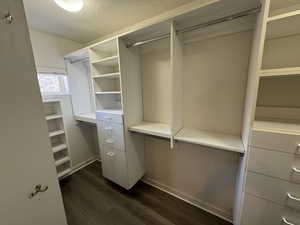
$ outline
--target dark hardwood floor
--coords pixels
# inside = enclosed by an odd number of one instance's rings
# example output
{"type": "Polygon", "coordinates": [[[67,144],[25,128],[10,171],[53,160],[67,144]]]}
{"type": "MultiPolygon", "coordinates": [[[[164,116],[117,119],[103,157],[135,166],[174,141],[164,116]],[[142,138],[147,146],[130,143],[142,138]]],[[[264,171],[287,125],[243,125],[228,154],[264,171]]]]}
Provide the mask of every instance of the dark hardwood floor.
{"type": "Polygon", "coordinates": [[[61,185],[63,197],[68,223],[70,225],[230,225],[230,223],[226,222],[176,198],[165,193],[142,182],[137,183],[129,192],[122,188],[103,178],[101,174],[101,164],[96,162],[81,170],[69,177],[61,181],[61,185]]]}

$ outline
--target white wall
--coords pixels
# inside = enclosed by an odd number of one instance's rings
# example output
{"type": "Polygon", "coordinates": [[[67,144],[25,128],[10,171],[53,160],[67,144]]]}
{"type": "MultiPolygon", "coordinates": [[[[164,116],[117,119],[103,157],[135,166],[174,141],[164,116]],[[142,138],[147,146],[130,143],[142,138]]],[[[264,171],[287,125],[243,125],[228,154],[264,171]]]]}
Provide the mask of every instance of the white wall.
{"type": "MultiPolygon", "coordinates": [[[[59,73],[66,73],[66,69],[64,59],[64,55],[73,51],[81,47],[81,44],[53,35],[34,30],[30,30],[30,33],[32,44],[35,61],[38,72],[59,73]]],[[[70,96],[53,96],[56,98],[60,98],[62,101],[65,124],[67,132],[71,157],[73,164],[73,168],[76,169],[86,162],[95,159],[97,156],[98,149],[97,144],[96,128],[79,124],[74,120],[71,100],[70,96]]]]}
{"type": "Polygon", "coordinates": [[[34,56],[38,72],[41,72],[45,70],[60,71],[65,71],[64,55],[73,51],[80,48],[82,44],[66,39],[62,38],[58,36],[45,33],[31,29],[30,34],[34,56]]]}

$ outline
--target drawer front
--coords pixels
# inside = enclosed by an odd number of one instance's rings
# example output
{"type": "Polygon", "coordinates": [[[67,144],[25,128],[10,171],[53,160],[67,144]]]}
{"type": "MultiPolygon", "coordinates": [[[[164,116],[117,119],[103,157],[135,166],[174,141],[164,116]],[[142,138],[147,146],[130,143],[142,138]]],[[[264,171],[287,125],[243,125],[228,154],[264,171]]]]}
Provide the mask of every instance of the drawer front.
{"type": "Polygon", "coordinates": [[[251,147],[250,157],[248,164],[248,170],[277,178],[280,178],[292,182],[296,183],[300,183],[300,173],[293,170],[293,168],[300,169],[300,157],[290,154],[262,149],[251,147]]]}
{"type": "Polygon", "coordinates": [[[102,121],[98,121],[98,125],[99,135],[100,145],[108,145],[118,150],[124,151],[125,149],[124,137],[124,133],[123,126],[120,124],[110,122],[102,121]]]}
{"type": "Polygon", "coordinates": [[[125,188],[128,188],[128,178],[127,173],[128,175],[127,166],[125,152],[121,152],[109,147],[105,146],[100,146],[102,147],[101,152],[102,166],[103,176],[125,188]]]}
{"type": "Polygon", "coordinates": [[[291,183],[283,180],[270,177],[262,175],[256,173],[248,172],[247,176],[246,185],[246,192],[254,195],[274,202],[278,204],[290,207],[296,209],[300,210],[300,185],[291,183]]]}
{"type": "Polygon", "coordinates": [[[300,140],[300,135],[290,134],[279,133],[264,131],[253,131],[252,134],[252,139],[251,143],[252,146],[262,148],[274,150],[281,151],[294,154],[300,154],[300,146],[299,148],[300,140]]]}
{"type": "Polygon", "coordinates": [[[284,207],[274,203],[258,198],[248,194],[246,194],[244,203],[242,219],[242,225],[290,225],[287,223],[298,225],[300,225],[300,215],[299,211],[291,209],[287,207],[284,207]],[[285,218],[285,221],[282,219],[285,218]]]}
{"type": "Polygon", "coordinates": [[[123,115],[121,114],[117,114],[102,112],[97,112],[96,115],[97,120],[103,121],[116,123],[123,124],[123,115]]]}

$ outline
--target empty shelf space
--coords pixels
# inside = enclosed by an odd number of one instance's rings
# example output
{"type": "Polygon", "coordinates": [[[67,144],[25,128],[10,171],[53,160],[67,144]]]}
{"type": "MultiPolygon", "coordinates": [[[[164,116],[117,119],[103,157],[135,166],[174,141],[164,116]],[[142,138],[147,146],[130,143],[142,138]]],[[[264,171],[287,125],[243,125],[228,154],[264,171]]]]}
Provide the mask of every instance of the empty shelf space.
{"type": "Polygon", "coordinates": [[[74,116],[75,120],[85,122],[92,123],[96,124],[96,113],[90,112],[89,113],[85,113],[79,114],[74,116]]]}
{"type": "Polygon", "coordinates": [[[93,61],[91,63],[95,65],[111,66],[117,65],[118,63],[118,56],[112,56],[110,57],[109,57],[93,61]]]}
{"type": "Polygon", "coordinates": [[[281,133],[294,134],[300,134],[300,124],[295,123],[300,121],[292,120],[284,120],[286,121],[281,120],[277,120],[277,122],[274,118],[273,121],[263,120],[258,120],[254,121],[253,128],[253,130],[260,131],[265,131],[281,133]]]}
{"type": "Polygon", "coordinates": [[[263,77],[270,77],[283,76],[296,75],[300,75],[300,67],[292,67],[288,68],[284,68],[274,69],[261,70],[261,72],[260,76],[263,77]]]}
{"type": "Polygon", "coordinates": [[[96,95],[112,94],[119,94],[122,92],[118,91],[98,91],[100,92],[95,92],[96,95]]]}
{"type": "Polygon", "coordinates": [[[53,147],[52,148],[53,153],[56,153],[64,150],[67,149],[67,145],[65,144],[61,144],[53,147]]]}
{"type": "Polygon", "coordinates": [[[148,122],[142,122],[142,123],[135,126],[130,127],[129,130],[135,132],[151,135],[156,136],[167,138],[171,138],[171,130],[170,125],[162,123],[148,122]]]}
{"type": "Polygon", "coordinates": [[[53,115],[48,115],[46,116],[46,120],[51,120],[58,119],[62,118],[62,115],[60,114],[55,114],[53,115]]]}
{"type": "Polygon", "coordinates": [[[70,158],[67,156],[63,158],[55,161],[55,165],[58,166],[62,165],[70,161],[70,158]]]}
{"type": "Polygon", "coordinates": [[[296,14],[291,16],[280,18],[282,19],[277,19],[269,20],[267,30],[267,39],[270,39],[284,37],[292,35],[295,35],[300,33],[300,30],[298,29],[300,25],[300,16],[299,12],[296,14]]]}
{"type": "Polygon", "coordinates": [[[62,130],[59,130],[55,131],[49,132],[49,137],[52,137],[64,134],[65,132],[62,130]]]}
{"type": "Polygon", "coordinates": [[[58,174],[58,178],[60,179],[67,175],[72,171],[71,168],[67,168],[69,169],[66,169],[62,171],[59,173],[58,174]]]}
{"type": "Polygon", "coordinates": [[[244,153],[244,147],[241,140],[241,137],[237,136],[229,135],[221,133],[215,132],[205,131],[197,129],[194,129],[184,128],[178,132],[174,139],[180,141],[195,144],[197,144],[213,148],[230,151],[242,153],[244,153]]]}
{"type": "Polygon", "coordinates": [[[96,75],[93,76],[94,79],[100,79],[102,78],[105,79],[103,78],[108,79],[114,79],[119,78],[120,74],[119,72],[115,73],[111,73],[96,75]]]}

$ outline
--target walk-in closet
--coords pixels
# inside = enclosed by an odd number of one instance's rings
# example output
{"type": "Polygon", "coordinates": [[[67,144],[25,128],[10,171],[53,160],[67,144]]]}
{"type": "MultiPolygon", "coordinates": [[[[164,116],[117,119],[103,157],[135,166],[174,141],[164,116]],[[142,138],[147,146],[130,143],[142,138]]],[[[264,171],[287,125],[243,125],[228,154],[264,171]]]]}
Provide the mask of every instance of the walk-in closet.
{"type": "Polygon", "coordinates": [[[7,225],[99,225],[230,225],[300,225],[300,44],[300,0],[142,0],[138,1],[86,0],[49,0],[45,1],[23,0],[5,0],[0,3],[1,56],[0,77],[3,126],[3,139],[0,144],[2,150],[0,169],[3,183],[0,207],[0,224],[7,225]]]}

